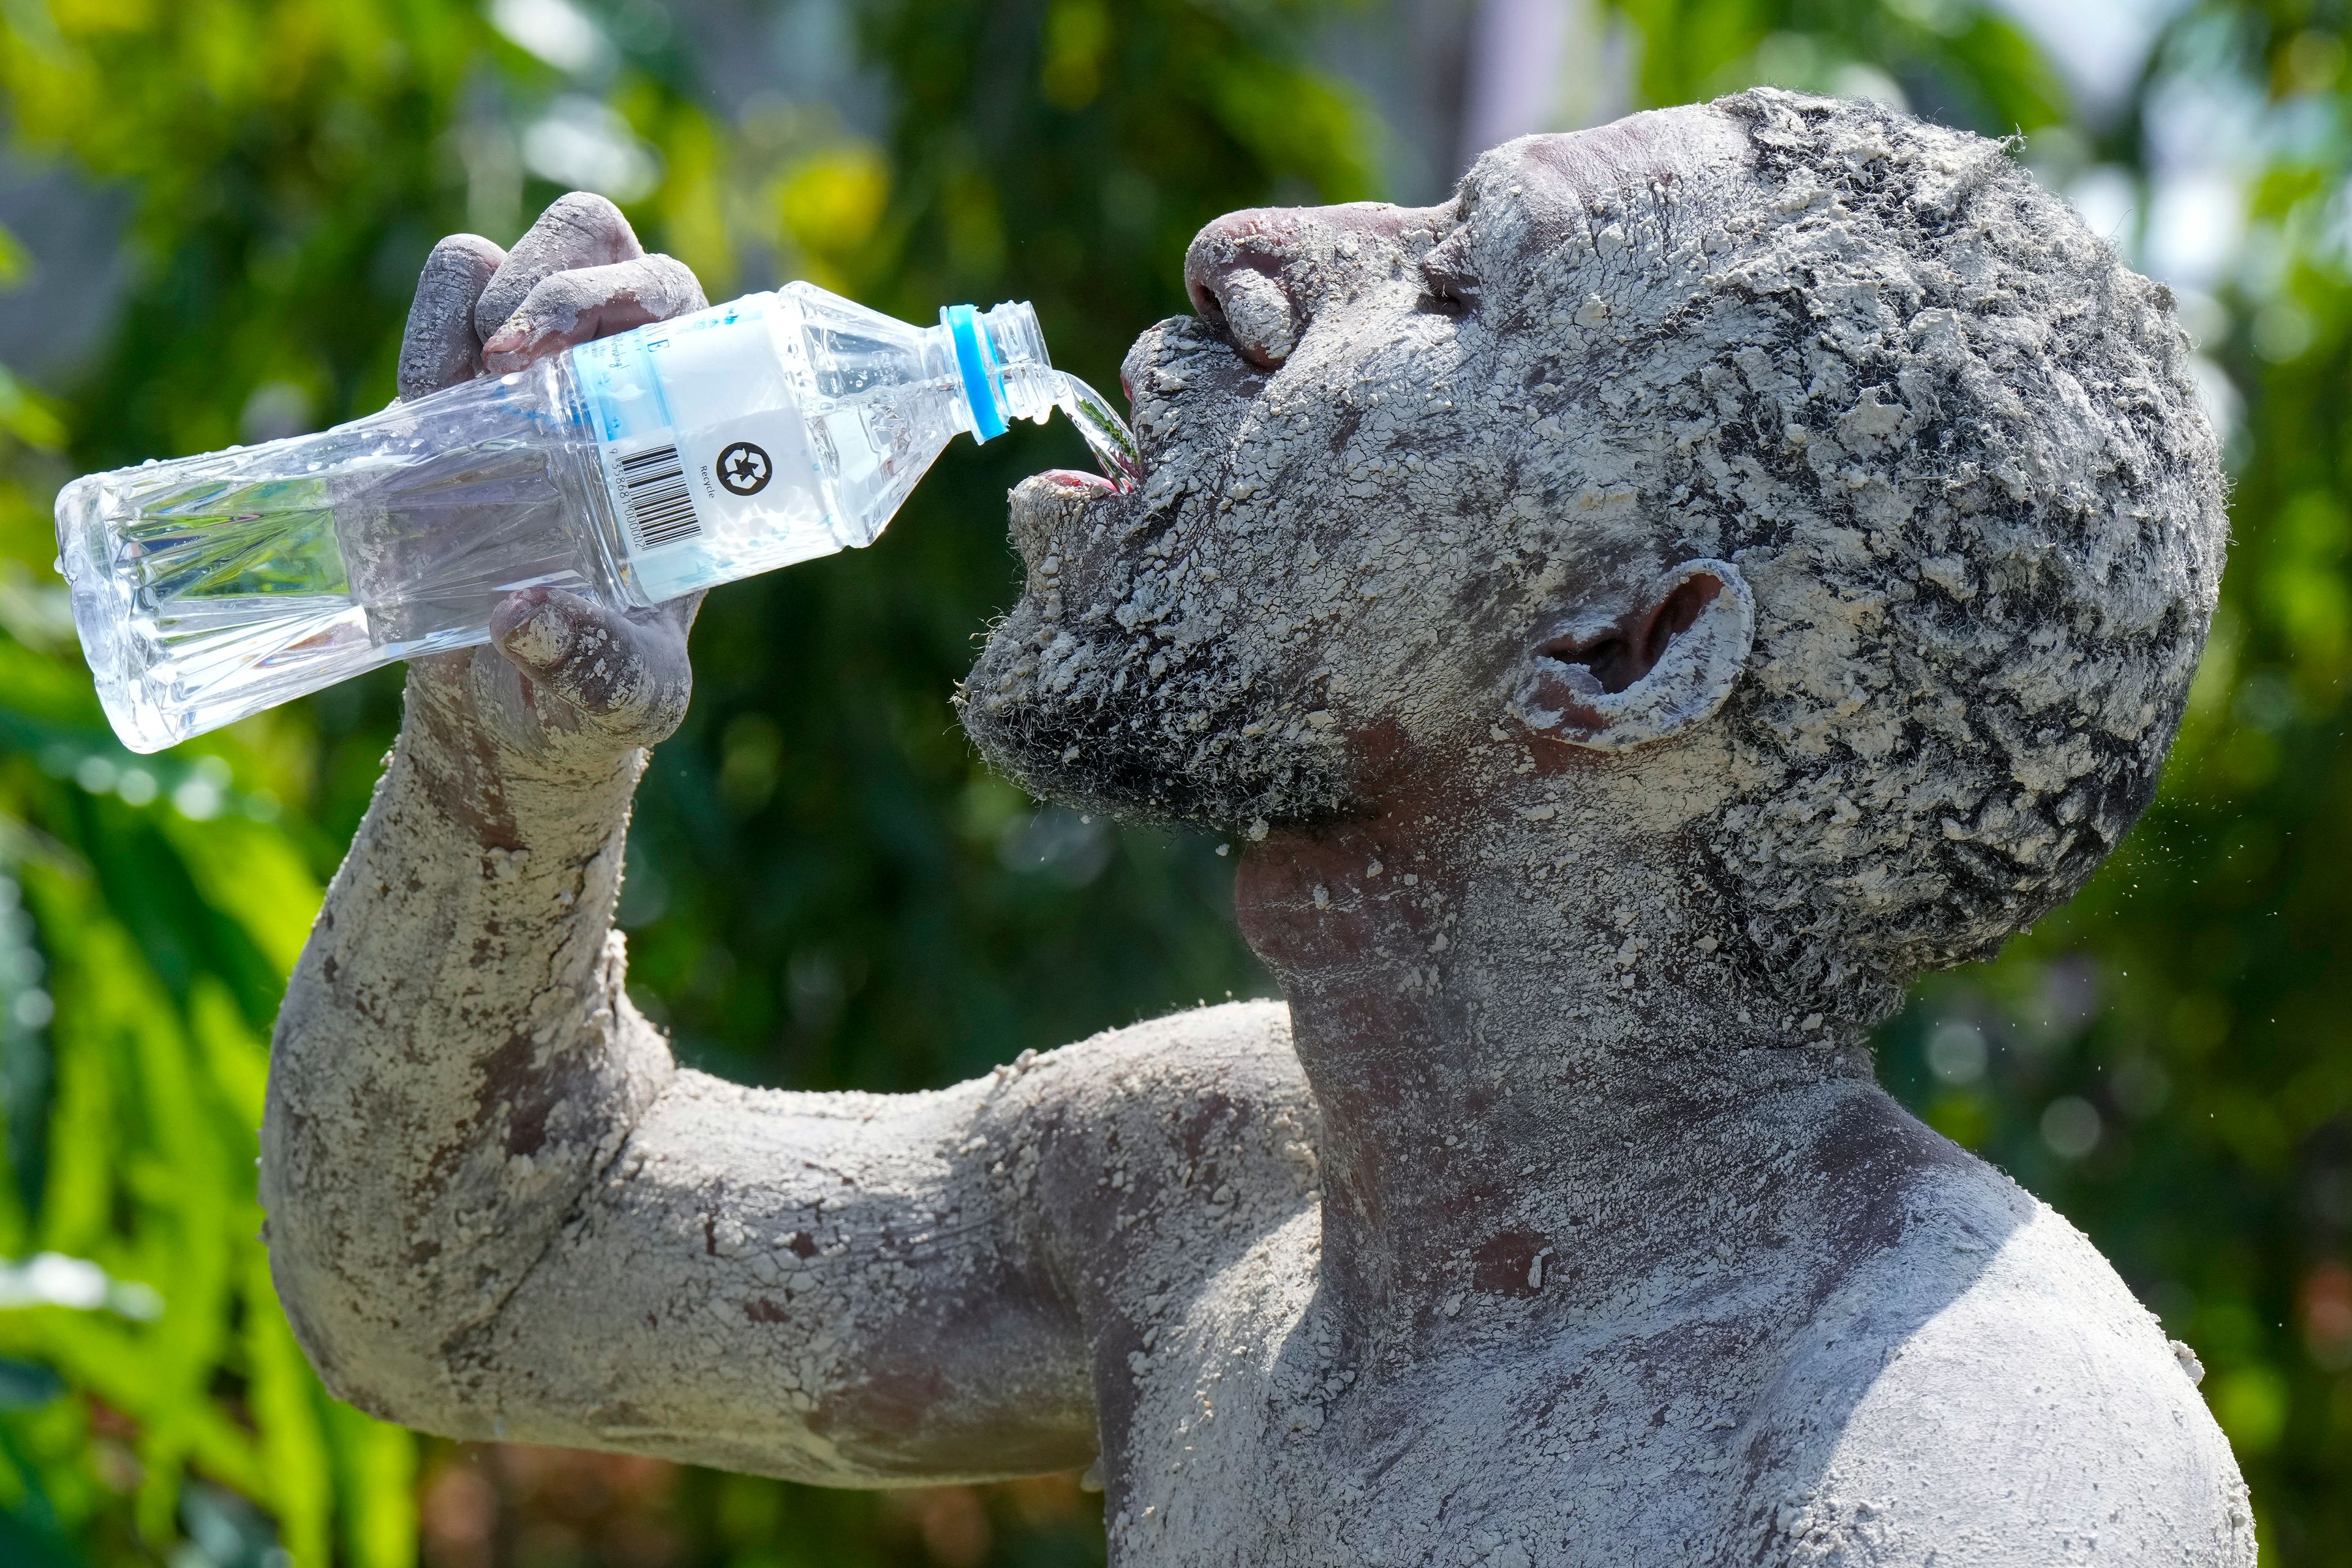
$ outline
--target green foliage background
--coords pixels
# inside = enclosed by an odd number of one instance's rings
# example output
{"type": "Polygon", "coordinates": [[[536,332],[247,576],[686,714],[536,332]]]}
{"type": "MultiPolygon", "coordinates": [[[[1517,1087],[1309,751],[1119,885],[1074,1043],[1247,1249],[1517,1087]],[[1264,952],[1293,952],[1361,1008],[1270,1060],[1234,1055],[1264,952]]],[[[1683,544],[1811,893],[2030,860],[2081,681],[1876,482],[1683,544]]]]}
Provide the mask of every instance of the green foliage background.
{"type": "MultiPolygon", "coordinates": [[[[1356,95],[1303,63],[1333,0],[864,0],[852,15],[890,110],[880,135],[859,136],[822,104],[772,95],[722,109],[678,35],[689,17],[636,0],[599,9],[619,53],[569,74],[521,50],[460,0],[18,0],[0,9],[0,96],[20,155],[67,163],[131,203],[131,300],[94,364],[38,394],[0,372],[0,1561],[28,1565],[404,1568],[417,1559],[420,1485],[436,1563],[542,1565],[1099,1562],[1099,1528],[1067,1485],[894,1501],[708,1475],[424,1446],[326,1397],[289,1337],[268,1281],[252,1176],[268,1031],[280,987],[397,720],[394,678],[361,682],[148,760],[121,752],[101,724],[50,576],[49,500],[74,472],[232,442],[257,387],[289,388],[323,423],[385,402],[408,286],[435,236],[471,226],[509,240],[554,189],[518,172],[512,128],[564,93],[596,98],[660,159],[661,177],[629,208],[647,239],[697,267],[715,296],[798,274],[914,318],[950,300],[1034,299],[1059,362],[1105,386],[1134,331],[1182,306],[1177,259],[1198,225],[1234,205],[1379,195],[1380,128],[1356,95]]],[[[2267,1562],[2319,1564],[2352,1556],[2352,994],[2347,672],[2352,672],[2352,279],[2343,204],[2352,145],[2341,8],[2299,0],[2194,6],[2169,25],[2131,108],[2104,129],[2077,126],[2062,80],[2017,28],[1964,0],[1622,0],[1642,101],[1681,101],[1764,79],[1831,90],[1891,80],[1921,110],[1997,134],[2059,178],[2095,163],[2137,170],[2143,110],[2167,72],[2237,84],[2265,114],[2248,252],[2206,347],[2243,395],[2227,603],[2162,801],[2093,889],[1988,967],[1933,980],[1883,1041],[1884,1077],[1937,1126],[2003,1164],[2081,1225],[2211,1370],[2206,1388],[2253,1483],[2267,1562]]],[[[637,988],[690,1059],[751,1081],[897,1089],[935,1083],[1171,1005],[1265,988],[1229,926],[1223,863],[1203,845],[1043,811],[976,766],[946,704],[977,629],[1013,592],[998,497],[1016,476],[1076,452],[1059,426],[950,454],[877,548],[721,591],[702,617],[695,711],[655,763],[634,832],[626,905],[637,988]]]]}

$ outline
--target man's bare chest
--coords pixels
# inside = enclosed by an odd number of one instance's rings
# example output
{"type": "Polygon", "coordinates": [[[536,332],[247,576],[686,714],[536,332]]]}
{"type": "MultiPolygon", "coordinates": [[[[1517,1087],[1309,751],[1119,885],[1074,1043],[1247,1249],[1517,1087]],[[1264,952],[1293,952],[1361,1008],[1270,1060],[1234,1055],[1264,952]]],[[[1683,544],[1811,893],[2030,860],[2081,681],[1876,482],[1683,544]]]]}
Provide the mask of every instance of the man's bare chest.
{"type": "Polygon", "coordinates": [[[1492,1564],[1622,1563],[1625,1543],[1670,1542],[1696,1548],[1732,1529],[1743,1512],[1737,1390],[1651,1347],[1562,1336],[1531,1355],[1524,1342],[1442,1352],[1402,1368],[1370,1363],[1339,1328],[1317,1281],[1312,1247],[1276,1246],[1170,1311],[1128,1355],[1119,1431],[1106,1430],[1107,1510],[1115,1562],[1123,1565],[1492,1564]]]}

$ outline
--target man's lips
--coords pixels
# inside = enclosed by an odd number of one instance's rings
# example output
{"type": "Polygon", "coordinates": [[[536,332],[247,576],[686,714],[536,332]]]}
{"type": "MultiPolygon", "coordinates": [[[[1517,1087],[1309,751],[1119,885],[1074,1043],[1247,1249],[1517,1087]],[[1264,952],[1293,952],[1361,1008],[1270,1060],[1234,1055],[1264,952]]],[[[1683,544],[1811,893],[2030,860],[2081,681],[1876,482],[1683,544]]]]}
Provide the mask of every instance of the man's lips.
{"type": "Polygon", "coordinates": [[[1057,468],[1033,475],[1017,485],[1010,495],[1010,534],[1013,544],[1033,574],[1039,570],[1044,561],[1055,552],[1055,539],[1069,537],[1089,505],[1119,494],[1110,480],[1091,472],[1057,468]]]}
{"type": "MultiPolygon", "coordinates": [[[[1011,542],[1034,573],[1053,552],[1053,538],[1078,526],[1085,512],[1097,502],[1138,494],[1143,476],[1139,467],[1125,486],[1099,472],[1062,468],[1042,470],[1021,482],[1010,495],[1011,542]]],[[[1123,369],[1119,386],[1132,406],[1132,391],[1123,369]]],[[[1089,438],[1101,458],[1101,444],[1089,438]]]]}
{"type": "Polygon", "coordinates": [[[1097,473],[1066,468],[1052,468],[1037,474],[1034,479],[1049,484],[1090,490],[1102,494],[1117,494],[1117,488],[1111,480],[1097,473]]]}

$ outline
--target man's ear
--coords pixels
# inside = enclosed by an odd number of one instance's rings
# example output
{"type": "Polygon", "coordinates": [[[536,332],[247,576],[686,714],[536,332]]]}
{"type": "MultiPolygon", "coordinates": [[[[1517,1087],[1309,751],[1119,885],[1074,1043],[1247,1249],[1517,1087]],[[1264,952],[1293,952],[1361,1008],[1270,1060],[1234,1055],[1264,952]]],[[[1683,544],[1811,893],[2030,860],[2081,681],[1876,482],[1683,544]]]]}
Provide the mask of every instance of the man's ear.
{"type": "Polygon", "coordinates": [[[1725,561],[1700,559],[1683,563],[1658,578],[1626,614],[1614,620],[1580,622],[1548,630],[1530,647],[1517,686],[1513,709],[1522,722],[1540,734],[1597,751],[1620,752],[1676,734],[1713,716],[1727,699],[1746,666],[1754,640],[1753,595],[1738,569],[1725,561]]]}

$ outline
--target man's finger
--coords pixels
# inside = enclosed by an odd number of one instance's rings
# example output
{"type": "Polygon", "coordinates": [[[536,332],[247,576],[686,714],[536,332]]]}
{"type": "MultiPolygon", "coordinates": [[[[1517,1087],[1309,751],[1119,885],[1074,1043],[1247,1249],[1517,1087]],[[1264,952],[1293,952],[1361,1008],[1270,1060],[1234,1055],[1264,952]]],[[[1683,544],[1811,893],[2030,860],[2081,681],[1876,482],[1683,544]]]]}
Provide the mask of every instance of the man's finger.
{"type": "Polygon", "coordinates": [[[562,271],[601,267],[642,257],[645,253],[625,217],[608,199],[589,193],[572,192],[553,202],[511,249],[477,303],[475,323],[480,337],[488,339],[504,323],[541,279],[562,271]]]}
{"type": "Polygon", "coordinates": [[[641,621],[560,589],[534,588],[509,596],[493,613],[489,629],[493,645],[529,679],[570,705],[597,728],[624,736],[633,744],[650,744],[667,735],[683,716],[691,684],[682,627],[657,613],[641,621]]]}
{"type": "Polygon", "coordinates": [[[457,234],[440,240],[423,266],[407,321],[397,371],[397,391],[402,400],[411,399],[469,380],[481,372],[480,341],[475,326],[475,305],[507,255],[494,242],[475,234],[457,234]]]}
{"type": "Polygon", "coordinates": [[[562,350],[613,333],[703,309],[708,302],[691,269],[668,256],[654,255],[628,261],[557,273],[541,279],[483,345],[484,363],[494,374],[502,374],[562,350]]]}

